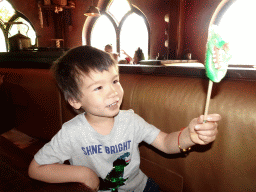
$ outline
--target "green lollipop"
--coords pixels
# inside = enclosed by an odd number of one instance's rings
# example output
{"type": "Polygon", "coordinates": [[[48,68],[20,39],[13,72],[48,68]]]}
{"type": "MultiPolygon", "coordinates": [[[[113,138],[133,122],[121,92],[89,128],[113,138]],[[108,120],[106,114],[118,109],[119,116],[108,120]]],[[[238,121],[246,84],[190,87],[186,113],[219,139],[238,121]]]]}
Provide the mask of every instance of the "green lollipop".
{"type": "Polygon", "coordinates": [[[231,58],[231,54],[230,56],[229,51],[228,43],[223,40],[216,25],[212,25],[209,30],[209,35],[207,44],[206,57],[205,63],[206,73],[207,77],[212,81],[216,83],[219,83],[222,79],[226,75],[228,66],[228,62],[231,58]]]}
{"type": "Polygon", "coordinates": [[[213,82],[218,83],[223,79],[227,72],[228,65],[228,61],[232,58],[229,52],[229,46],[227,42],[223,40],[223,39],[216,25],[211,25],[209,29],[209,33],[206,50],[206,57],[205,62],[206,74],[209,79],[209,83],[207,95],[204,117],[204,122],[206,122],[206,117],[207,117],[210,99],[213,83],[213,82]]]}

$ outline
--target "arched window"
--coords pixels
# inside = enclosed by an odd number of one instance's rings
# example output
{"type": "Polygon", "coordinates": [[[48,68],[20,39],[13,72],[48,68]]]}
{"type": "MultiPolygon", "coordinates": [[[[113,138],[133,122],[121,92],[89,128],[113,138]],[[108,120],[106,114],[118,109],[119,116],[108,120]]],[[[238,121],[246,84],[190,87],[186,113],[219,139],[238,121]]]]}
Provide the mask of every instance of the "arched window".
{"type": "Polygon", "coordinates": [[[0,52],[5,52],[9,50],[8,47],[8,38],[19,33],[23,34],[31,39],[31,44],[35,46],[36,40],[36,34],[34,29],[31,24],[25,16],[14,9],[10,3],[6,0],[2,0],[1,2],[0,0],[0,52]],[[24,24],[13,24],[13,22],[21,22],[24,24]]]}
{"type": "Polygon", "coordinates": [[[6,52],[7,50],[6,40],[5,36],[3,32],[3,30],[4,29],[0,30],[0,52],[6,52]]]}
{"type": "Polygon", "coordinates": [[[256,13],[254,9],[256,6],[256,0],[231,0],[227,2],[219,12],[216,19],[216,24],[219,26],[224,38],[228,40],[232,57],[228,64],[241,65],[255,65],[255,57],[256,49],[255,44],[256,46],[256,40],[255,36],[256,32],[255,21],[256,17],[256,13]]]}
{"type": "Polygon", "coordinates": [[[91,45],[100,49],[104,49],[104,46],[108,44],[112,44],[114,53],[115,52],[117,52],[116,47],[116,34],[115,29],[111,22],[110,21],[107,16],[103,15],[96,21],[91,31],[91,45]]]}
{"type": "MultiPolygon", "coordinates": [[[[144,53],[145,59],[148,59],[149,53],[149,36],[150,32],[149,25],[145,16],[138,8],[133,5],[130,5],[127,0],[112,0],[106,8],[106,10],[101,10],[101,16],[96,19],[90,19],[90,24],[86,23],[84,25],[91,25],[87,29],[87,31],[84,44],[90,45],[98,48],[104,50],[105,45],[112,44],[113,48],[113,52],[117,52],[120,53],[120,50],[125,50],[132,58],[135,51],[140,47],[144,53]]],[[[122,59],[126,56],[122,55],[120,59],[122,59]]]]}

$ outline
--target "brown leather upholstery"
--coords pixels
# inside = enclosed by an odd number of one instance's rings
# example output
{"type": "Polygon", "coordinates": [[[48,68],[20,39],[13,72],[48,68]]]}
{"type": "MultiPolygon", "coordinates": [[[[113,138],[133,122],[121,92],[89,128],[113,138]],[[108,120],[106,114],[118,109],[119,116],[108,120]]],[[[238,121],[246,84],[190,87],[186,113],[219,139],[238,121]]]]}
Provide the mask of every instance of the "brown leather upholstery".
{"type": "Polygon", "coordinates": [[[33,69],[1,69],[0,72],[5,75],[4,79],[4,83],[14,84],[12,85],[20,88],[17,90],[11,89],[13,98],[11,99],[15,101],[16,108],[14,112],[16,119],[14,119],[16,123],[15,127],[19,130],[33,137],[36,137],[48,140],[59,130],[62,124],[61,113],[61,105],[60,94],[53,78],[48,70],[40,69],[41,70],[33,69]]]}
{"type": "MultiPolygon", "coordinates": [[[[155,164],[165,169],[165,173],[159,168],[155,171],[148,174],[157,180],[165,191],[171,190],[165,185],[173,183],[176,186],[180,186],[182,181],[177,179],[178,176],[182,177],[184,182],[183,191],[203,192],[208,191],[244,191],[248,190],[255,191],[256,187],[253,183],[256,178],[254,171],[256,167],[255,161],[256,153],[255,136],[256,138],[256,81],[234,80],[223,80],[220,84],[214,84],[210,106],[209,113],[218,113],[223,117],[219,125],[219,133],[215,142],[206,146],[195,146],[190,154],[186,157],[182,158],[178,155],[165,155],[143,146],[141,149],[141,156],[149,161],[147,166],[142,165],[145,172],[155,168],[155,164]],[[161,174],[165,175],[162,180],[158,180],[159,174],[157,171],[161,171],[161,174]]],[[[163,76],[123,74],[121,80],[125,91],[132,90],[132,92],[125,93],[125,98],[130,96],[129,105],[126,104],[124,108],[132,108],[147,121],[158,127],[163,131],[168,132],[178,131],[181,128],[187,126],[191,119],[203,114],[208,84],[208,80],[199,78],[163,76]],[[124,79],[128,79],[127,83],[124,79]]]]}
{"type": "MultiPolygon", "coordinates": [[[[158,151],[143,143],[140,148],[142,158],[141,163],[142,170],[159,184],[163,191],[208,192],[256,191],[255,179],[256,159],[256,81],[240,79],[236,80],[227,79],[218,84],[214,84],[212,96],[210,103],[209,113],[219,113],[222,117],[219,126],[219,135],[214,143],[204,146],[194,146],[188,157],[182,154],[168,155],[158,151]]],[[[147,121],[166,132],[177,131],[186,126],[192,119],[204,113],[204,108],[208,83],[207,79],[194,77],[163,75],[159,76],[155,75],[129,74],[121,73],[120,80],[125,92],[122,109],[132,109],[147,121]]],[[[76,115],[72,108],[64,101],[55,84],[48,70],[16,69],[0,69],[0,74],[6,74],[5,81],[20,86],[20,90],[25,90],[22,94],[28,97],[16,99],[15,105],[19,111],[15,111],[16,128],[28,135],[39,140],[29,148],[22,150],[25,154],[31,154],[29,158],[16,159],[24,165],[21,169],[16,167],[12,162],[9,166],[20,174],[24,175],[24,170],[29,163],[32,155],[59,130],[62,124],[76,115]]],[[[16,152],[10,153],[2,162],[6,164],[6,158],[15,157],[16,152]]],[[[6,151],[9,147],[1,142],[1,151],[6,151]]],[[[46,189],[50,191],[51,185],[39,189],[46,189]]],[[[26,182],[32,182],[26,178],[26,182]]]]}

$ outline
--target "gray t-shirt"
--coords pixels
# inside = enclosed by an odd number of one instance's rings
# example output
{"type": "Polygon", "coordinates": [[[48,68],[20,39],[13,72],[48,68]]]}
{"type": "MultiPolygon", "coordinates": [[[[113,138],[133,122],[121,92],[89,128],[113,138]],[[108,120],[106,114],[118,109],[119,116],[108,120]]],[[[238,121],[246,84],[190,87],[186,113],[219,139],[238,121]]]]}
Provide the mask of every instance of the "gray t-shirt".
{"type": "Polygon", "coordinates": [[[71,165],[76,165],[85,166],[93,170],[105,183],[110,188],[104,188],[104,191],[109,191],[113,186],[111,182],[115,181],[119,192],[126,191],[142,192],[145,187],[147,180],[147,176],[139,169],[140,163],[140,157],[138,145],[143,141],[150,144],[155,140],[160,131],[154,125],[149,124],[132,110],[121,110],[115,118],[114,125],[109,135],[102,135],[100,134],[92,128],[86,119],[84,113],[78,115],[69,121],[63,124],[62,129],[53,137],[51,141],[38,151],[34,158],[38,164],[42,165],[44,164],[63,163],[65,160],[69,160],[71,165]]]}

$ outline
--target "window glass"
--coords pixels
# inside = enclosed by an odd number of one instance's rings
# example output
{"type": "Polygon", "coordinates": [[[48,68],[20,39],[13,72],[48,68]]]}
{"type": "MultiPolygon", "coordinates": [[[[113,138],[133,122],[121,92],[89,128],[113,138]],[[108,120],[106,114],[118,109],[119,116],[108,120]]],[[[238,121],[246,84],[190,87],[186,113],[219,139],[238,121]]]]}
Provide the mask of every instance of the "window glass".
{"type": "Polygon", "coordinates": [[[1,44],[0,48],[0,52],[6,52],[7,51],[6,48],[6,41],[2,30],[0,30],[0,46],[1,44]]]}
{"type": "Polygon", "coordinates": [[[108,9],[108,13],[109,13],[115,18],[118,23],[120,22],[123,17],[127,12],[131,10],[129,3],[125,0],[115,0],[114,2],[113,0],[108,9]]]}
{"type": "Polygon", "coordinates": [[[91,44],[92,46],[102,50],[104,50],[106,44],[112,44],[113,48],[113,52],[116,52],[116,33],[114,28],[112,24],[108,18],[107,17],[107,16],[102,15],[96,22],[93,27],[91,34],[91,44]]]}
{"type": "Polygon", "coordinates": [[[256,52],[256,37],[255,39],[256,30],[255,23],[256,13],[255,9],[256,5],[256,0],[238,0],[231,5],[222,17],[220,21],[219,26],[224,37],[226,39],[229,41],[230,49],[232,55],[232,59],[228,62],[231,64],[256,64],[254,59],[256,52]]]}
{"type": "Polygon", "coordinates": [[[144,54],[146,61],[148,58],[148,31],[144,20],[142,17],[135,13],[133,13],[126,19],[122,27],[120,37],[120,50],[124,49],[126,53],[132,57],[133,57],[135,52],[138,48],[139,47],[141,48],[144,54]]]}
{"type": "Polygon", "coordinates": [[[4,0],[0,1],[0,18],[2,21],[3,22],[8,22],[11,17],[15,14],[15,11],[12,6],[8,1],[4,0]]]}
{"type": "Polygon", "coordinates": [[[8,38],[20,32],[22,34],[30,38],[31,40],[31,45],[35,45],[36,43],[36,34],[33,28],[30,23],[26,20],[22,14],[20,14],[13,9],[12,5],[6,0],[0,0],[0,26],[1,24],[0,33],[0,51],[2,52],[6,52],[7,50],[6,46],[7,42],[6,43],[7,40],[4,35],[5,34],[7,35],[8,33],[8,38]],[[15,22],[21,22],[25,24],[10,24],[6,25],[5,23],[10,21],[15,22]],[[17,15],[22,15],[21,17],[17,17],[17,15]],[[14,18],[18,18],[14,20],[12,19],[14,18]],[[6,26],[10,26],[10,28],[8,27],[6,26]]]}
{"type": "MultiPolygon", "coordinates": [[[[132,57],[133,57],[136,50],[140,47],[144,53],[145,59],[148,59],[148,48],[149,44],[148,29],[146,22],[146,18],[137,14],[137,10],[139,12],[141,11],[129,4],[128,0],[114,0],[111,1],[104,14],[96,20],[91,31],[89,31],[90,35],[90,45],[98,48],[104,50],[105,45],[112,44],[113,52],[117,53],[121,53],[119,60],[123,60],[126,56],[120,51],[123,50],[132,57]],[[127,14],[128,11],[132,11],[131,13],[127,14]],[[113,18],[113,20],[109,18],[113,18]],[[119,24],[122,23],[122,25],[119,24]]],[[[89,23],[85,23],[85,27],[89,25],[89,23]]]]}

